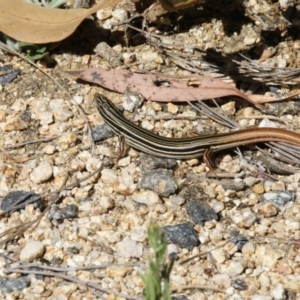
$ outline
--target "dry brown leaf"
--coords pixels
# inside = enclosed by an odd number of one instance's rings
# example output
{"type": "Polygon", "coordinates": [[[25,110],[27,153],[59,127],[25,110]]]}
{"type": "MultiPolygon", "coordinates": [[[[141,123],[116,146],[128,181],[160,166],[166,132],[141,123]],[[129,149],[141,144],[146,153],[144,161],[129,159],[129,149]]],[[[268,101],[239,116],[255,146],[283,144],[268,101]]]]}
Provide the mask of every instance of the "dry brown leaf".
{"type": "Polygon", "coordinates": [[[163,102],[178,102],[190,100],[203,100],[227,96],[237,96],[257,106],[260,106],[234,87],[219,79],[205,76],[194,75],[181,77],[159,74],[149,74],[133,73],[129,71],[120,69],[115,70],[113,69],[110,70],[97,68],[80,71],[68,71],[67,73],[80,79],[97,84],[107,89],[121,93],[124,93],[129,90],[130,92],[142,94],[147,100],[163,102]],[[192,95],[194,99],[190,99],[192,95]]]}
{"type": "Polygon", "coordinates": [[[258,104],[261,104],[273,102],[279,102],[289,100],[299,95],[300,95],[300,89],[298,89],[293,91],[289,94],[289,95],[283,98],[276,98],[271,96],[265,95],[259,95],[253,94],[248,96],[252,101],[258,104]]]}
{"type": "Polygon", "coordinates": [[[68,10],[60,9],[54,9],[42,7],[22,0],[0,0],[0,31],[18,41],[37,44],[42,43],[47,43],[60,41],[72,34],[81,22],[88,16],[103,8],[114,5],[120,2],[120,0],[102,0],[95,6],[89,9],[72,9],[68,10]]]}

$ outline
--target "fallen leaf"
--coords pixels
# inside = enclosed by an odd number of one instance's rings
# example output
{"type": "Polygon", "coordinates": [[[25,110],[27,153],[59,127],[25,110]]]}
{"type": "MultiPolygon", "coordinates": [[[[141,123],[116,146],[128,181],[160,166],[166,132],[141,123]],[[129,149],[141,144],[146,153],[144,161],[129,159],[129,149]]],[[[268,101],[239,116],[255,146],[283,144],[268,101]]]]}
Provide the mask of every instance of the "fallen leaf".
{"type": "Polygon", "coordinates": [[[282,98],[276,98],[271,96],[265,95],[259,95],[255,94],[249,95],[248,96],[252,101],[258,104],[261,104],[273,102],[279,102],[288,100],[293,98],[299,95],[300,93],[300,89],[296,89],[298,90],[295,90],[290,93],[286,97],[282,98]]]}
{"type": "Polygon", "coordinates": [[[89,9],[72,9],[68,10],[64,9],[53,9],[40,6],[21,0],[0,0],[0,31],[18,41],[37,44],[61,41],[73,33],[80,23],[88,16],[103,8],[114,5],[120,2],[120,0],[102,0],[96,5],[89,9]]]}
{"type": "Polygon", "coordinates": [[[210,77],[197,75],[185,76],[173,76],[161,74],[149,74],[133,73],[129,71],[120,69],[112,69],[110,70],[98,68],[95,68],[82,71],[69,71],[66,73],[85,81],[95,83],[109,90],[121,93],[129,91],[133,93],[141,93],[147,100],[163,102],[181,102],[197,100],[203,100],[227,96],[237,96],[257,106],[260,106],[234,87],[219,79],[210,77]]]}

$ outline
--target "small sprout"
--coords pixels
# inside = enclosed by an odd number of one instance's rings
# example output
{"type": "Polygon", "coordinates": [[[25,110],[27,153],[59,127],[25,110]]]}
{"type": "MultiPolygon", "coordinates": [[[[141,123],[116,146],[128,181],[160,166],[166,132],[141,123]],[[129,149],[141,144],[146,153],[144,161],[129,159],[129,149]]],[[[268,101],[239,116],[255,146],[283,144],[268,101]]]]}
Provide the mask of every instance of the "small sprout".
{"type": "Polygon", "coordinates": [[[170,292],[170,276],[174,261],[173,259],[168,263],[165,262],[167,246],[167,241],[165,235],[157,225],[150,223],[148,230],[148,236],[149,242],[154,252],[154,258],[149,258],[148,263],[148,268],[143,276],[143,280],[145,285],[144,292],[145,300],[152,300],[156,299],[171,300],[172,298],[170,292]]]}

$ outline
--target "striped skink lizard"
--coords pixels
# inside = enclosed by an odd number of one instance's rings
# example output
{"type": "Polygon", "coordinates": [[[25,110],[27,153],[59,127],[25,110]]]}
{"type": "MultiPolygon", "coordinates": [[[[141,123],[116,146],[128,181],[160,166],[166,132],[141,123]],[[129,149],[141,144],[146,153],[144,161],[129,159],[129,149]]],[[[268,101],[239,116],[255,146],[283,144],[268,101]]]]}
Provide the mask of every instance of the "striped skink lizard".
{"type": "Polygon", "coordinates": [[[233,147],[238,146],[262,142],[276,141],[283,142],[295,145],[300,147],[300,134],[283,129],[275,128],[251,128],[213,135],[207,135],[183,138],[170,138],[157,135],[141,127],[126,119],[111,101],[101,94],[95,93],[95,99],[98,110],[103,119],[113,130],[116,134],[124,138],[125,142],[132,147],[150,155],[161,157],[179,159],[189,159],[203,156],[203,159],[210,169],[214,169],[213,164],[210,156],[215,152],[233,147]]]}

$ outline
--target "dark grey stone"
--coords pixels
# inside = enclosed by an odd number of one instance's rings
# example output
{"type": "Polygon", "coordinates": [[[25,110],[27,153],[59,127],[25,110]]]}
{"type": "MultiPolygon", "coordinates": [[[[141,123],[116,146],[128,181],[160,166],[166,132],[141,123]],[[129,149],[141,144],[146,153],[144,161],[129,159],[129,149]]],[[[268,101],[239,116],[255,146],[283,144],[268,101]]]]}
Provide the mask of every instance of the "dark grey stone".
{"type": "Polygon", "coordinates": [[[153,170],[146,173],[144,175],[141,181],[141,187],[157,192],[160,196],[167,197],[171,194],[175,193],[177,187],[176,183],[174,179],[169,173],[167,170],[159,169],[155,170],[153,170]]]}
{"type": "Polygon", "coordinates": [[[31,113],[27,111],[26,111],[24,112],[20,115],[20,118],[25,122],[30,122],[31,120],[31,113]]]}
{"type": "Polygon", "coordinates": [[[1,206],[0,205],[1,210],[5,211],[10,212],[10,213],[21,209],[25,207],[30,204],[35,203],[34,206],[36,208],[41,208],[43,207],[43,203],[41,199],[40,195],[33,192],[23,191],[14,191],[9,193],[2,199],[1,206]]]}
{"type": "Polygon", "coordinates": [[[142,172],[145,173],[155,169],[173,169],[176,165],[177,167],[177,161],[174,159],[168,159],[155,157],[144,154],[143,154],[140,159],[140,163],[141,163],[140,167],[142,172]]]}
{"type": "Polygon", "coordinates": [[[185,199],[186,201],[187,202],[196,201],[200,201],[202,202],[211,200],[210,199],[210,198],[205,192],[203,188],[203,187],[198,184],[194,184],[194,185],[183,188],[180,192],[179,195],[185,199]]]}
{"type": "Polygon", "coordinates": [[[191,250],[199,244],[199,241],[191,223],[181,223],[183,224],[173,225],[169,225],[162,228],[163,231],[169,243],[173,243],[177,245],[182,248],[186,248],[190,250],[191,250]]]}
{"type": "Polygon", "coordinates": [[[0,72],[3,73],[0,77],[0,85],[3,85],[1,86],[8,84],[14,80],[18,75],[20,72],[20,70],[17,70],[8,65],[3,65],[5,66],[0,66],[0,72]]]}
{"type": "Polygon", "coordinates": [[[75,255],[80,253],[79,249],[77,247],[73,246],[72,247],[68,247],[67,250],[70,254],[74,254],[75,255]]]}
{"type": "Polygon", "coordinates": [[[249,240],[246,236],[240,234],[236,231],[231,231],[230,235],[231,239],[231,240],[237,247],[239,251],[241,251],[243,247],[249,240]]]}
{"type": "Polygon", "coordinates": [[[21,291],[29,286],[31,282],[29,278],[26,276],[22,276],[18,278],[0,278],[0,289],[1,291],[6,293],[10,293],[14,291],[21,291]]]}
{"type": "Polygon", "coordinates": [[[186,209],[188,214],[191,218],[194,223],[202,225],[204,222],[214,220],[218,220],[218,216],[214,209],[209,206],[206,202],[191,201],[186,204],[186,209]]]}
{"type": "Polygon", "coordinates": [[[248,289],[248,285],[247,284],[244,280],[240,279],[237,279],[232,282],[232,287],[237,290],[246,290],[248,289]]]}
{"type": "Polygon", "coordinates": [[[102,124],[102,125],[96,127],[92,129],[92,137],[95,142],[101,141],[109,138],[113,136],[114,134],[114,133],[110,126],[106,124],[102,124]]]}

